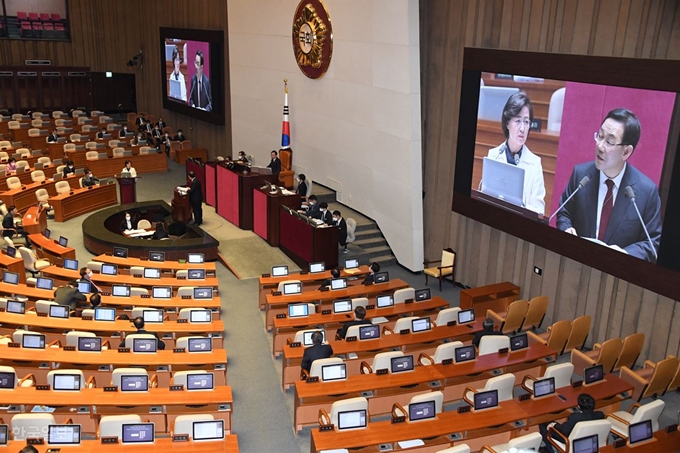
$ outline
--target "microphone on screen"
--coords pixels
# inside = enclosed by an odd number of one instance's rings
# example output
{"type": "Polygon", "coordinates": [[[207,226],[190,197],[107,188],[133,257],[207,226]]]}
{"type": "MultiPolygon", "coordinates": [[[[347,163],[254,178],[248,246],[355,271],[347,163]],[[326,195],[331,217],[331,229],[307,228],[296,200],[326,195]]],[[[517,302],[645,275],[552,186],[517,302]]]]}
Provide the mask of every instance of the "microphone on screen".
{"type": "Polygon", "coordinates": [[[629,198],[635,209],[636,213],[645,233],[650,246],[655,258],[655,260],[658,259],[657,253],[653,242],[652,241],[645,224],[642,218],[636,203],[635,200],[635,194],[633,188],[630,186],[625,186],[625,194],[627,198],[629,198]]]}
{"type": "Polygon", "coordinates": [[[578,184],[578,187],[574,191],[558,208],[550,217],[549,220],[549,223],[561,209],[574,197],[577,192],[588,184],[591,178],[587,175],[585,175],[578,184]]]}

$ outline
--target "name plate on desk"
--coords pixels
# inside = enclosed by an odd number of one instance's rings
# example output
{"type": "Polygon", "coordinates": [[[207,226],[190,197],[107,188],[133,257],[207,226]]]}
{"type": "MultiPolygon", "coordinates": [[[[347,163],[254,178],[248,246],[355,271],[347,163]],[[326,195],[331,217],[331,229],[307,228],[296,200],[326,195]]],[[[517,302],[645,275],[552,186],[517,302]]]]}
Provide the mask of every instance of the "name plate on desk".
{"type": "Polygon", "coordinates": [[[50,389],[50,385],[37,385],[35,386],[36,390],[45,390],[49,391],[50,389]]]}
{"type": "Polygon", "coordinates": [[[389,372],[390,371],[386,368],[382,369],[376,370],[375,374],[378,375],[387,375],[389,372]]]}
{"type": "Polygon", "coordinates": [[[274,296],[278,296],[282,295],[282,292],[280,291],[275,291],[273,290],[271,294],[274,296]]]}
{"type": "Polygon", "coordinates": [[[627,442],[625,439],[619,439],[614,442],[613,447],[615,449],[621,448],[626,446],[627,442]]]}
{"type": "Polygon", "coordinates": [[[407,420],[406,419],[405,416],[400,416],[396,417],[392,417],[391,422],[392,424],[403,423],[407,420]]]}
{"type": "Polygon", "coordinates": [[[465,406],[458,407],[457,412],[457,413],[461,414],[462,413],[470,412],[471,410],[471,406],[467,405],[465,406]]]}
{"type": "Polygon", "coordinates": [[[327,286],[324,286],[319,288],[319,291],[324,292],[328,291],[331,289],[327,286]]]}
{"type": "Polygon", "coordinates": [[[375,305],[373,304],[369,304],[368,306],[367,304],[365,308],[368,310],[375,309],[375,305]]]}
{"type": "Polygon", "coordinates": [[[531,394],[523,394],[519,396],[519,401],[525,401],[531,399],[531,394]]]}
{"type": "Polygon", "coordinates": [[[40,437],[38,438],[26,438],[26,444],[29,445],[42,445],[45,443],[44,438],[40,437]]]}
{"type": "Polygon", "coordinates": [[[276,319],[284,319],[286,318],[286,314],[282,313],[276,315],[276,319]]]}
{"type": "Polygon", "coordinates": [[[330,310],[322,310],[321,314],[324,315],[329,315],[333,312],[330,310]]]}
{"type": "Polygon", "coordinates": [[[329,425],[324,425],[319,427],[319,432],[332,431],[335,429],[334,425],[332,424],[329,425]]]}
{"type": "Polygon", "coordinates": [[[124,348],[119,348],[116,350],[120,353],[128,353],[130,352],[130,348],[126,347],[122,347],[124,348]]]}
{"type": "Polygon", "coordinates": [[[457,322],[456,320],[452,320],[447,322],[447,326],[452,327],[450,326],[454,326],[458,323],[457,322]]]}
{"type": "Polygon", "coordinates": [[[452,365],[453,363],[453,359],[451,358],[446,358],[448,359],[443,359],[441,363],[443,365],[452,365]]]}
{"type": "Polygon", "coordinates": [[[116,392],[118,391],[118,387],[116,386],[105,386],[104,388],[104,392],[116,392]]]}
{"type": "Polygon", "coordinates": [[[19,348],[21,347],[20,343],[16,342],[10,342],[9,344],[8,342],[8,347],[13,348],[19,348]]]}
{"type": "Polygon", "coordinates": [[[188,319],[185,318],[181,319],[178,318],[177,321],[178,325],[180,323],[188,323],[188,319]]]}
{"type": "Polygon", "coordinates": [[[193,296],[184,295],[180,297],[185,300],[193,298],[191,297],[193,296]]]}
{"type": "Polygon", "coordinates": [[[181,435],[173,435],[172,440],[174,442],[188,442],[189,440],[189,436],[188,434],[185,434],[181,435]]]}
{"type": "Polygon", "coordinates": [[[142,298],[146,299],[150,298],[150,295],[146,294],[142,294],[141,297],[142,298]]]}
{"type": "Polygon", "coordinates": [[[406,335],[410,333],[410,329],[401,329],[399,332],[400,335],[406,335]]]}
{"type": "Polygon", "coordinates": [[[357,336],[348,336],[350,337],[346,337],[345,340],[347,342],[357,341],[357,336]]]}
{"type": "Polygon", "coordinates": [[[76,349],[76,347],[74,346],[64,346],[63,349],[65,351],[75,351],[76,349]]]}
{"type": "Polygon", "coordinates": [[[185,353],[186,351],[186,349],[184,348],[174,348],[173,351],[173,353],[185,353]]]}
{"type": "Polygon", "coordinates": [[[408,298],[410,299],[406,299],[404,302],[405,304],[409,304],[414,302],[414,299],[412,298],[408,298]]]}
{"type": "Polygon", "coordinates": [[[305,275],[309,274],[309,271],[307,270],[301,270],[300,273],[300,275],[305,275]]]}
{"type": "Polygon", "coordinates": [[[105,437],[101,437],[101,444],[117,444],[119,440],[117,436],[103,436],[105,437]]]}
{"type": "Polygon", "coordinates": [[[314,383],[319,382],[319,377],[317,376],[310,376],[304,381],[307,383],[314,383]]]}
{"type": "Polygon", "coordinates": [[[293,342],[289,344],[289,347],[293,348],[297,348],[301,347],[301,342],[293,342]]]}
{"type": "Polygon", "coordinates": [[[501,347],[498,351],[499,355],[507,354],[509,351],[510,350],[506,347],[502,348],[501,347]]]}
{"type": "Polygon", "coordinates": [[[272,276],[268,273],[265,273],[260,276],[263,278],[268,278],[272,276]]]}
{"type": "Polygon", "coordinates": [[[86,316],[82,316],[81,319],[84,320],[91,321],[93,320],[93,316],[89,316],[90,315],[86,316]]]}
{"type": "Polygon", "coordinates": [[[0,312],[4,312],[7,310],[3,307],[0,307],[0,312]]]}
{"type": "Polygon", "coordinates": [[[184,389],[184,385],[180,384],[178,385],[171,385],[170,387],[170,391],[183,391],[184,389]]]}
{"type": "Polygon", "coordinates": [[[42,312],[38,312],[37,315],[39,317],[46,317],[49,315],[46,313],[42,312]]]}

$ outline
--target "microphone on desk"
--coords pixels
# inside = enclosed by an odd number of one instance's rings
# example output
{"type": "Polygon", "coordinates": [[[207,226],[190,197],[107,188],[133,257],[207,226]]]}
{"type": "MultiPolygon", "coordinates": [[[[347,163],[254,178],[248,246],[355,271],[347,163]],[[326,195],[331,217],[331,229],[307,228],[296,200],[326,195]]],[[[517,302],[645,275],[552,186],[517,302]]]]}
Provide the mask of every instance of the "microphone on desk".
{"type": "Polygon", "coordinates": [[[630,186],[625,186],[625,194],[627,198],[629,198],[634,207],[637,214],[639,220],[642,226],[650,245],[656,261],[658,258],[657,253],[655,249],[654,243],[652,241],[635,201],[635,196],[633,188],[630,186]]]}
{"type": "Polygon", "coordinates": [[[550,216],[549,221],[550,222],[561,209],[574,197],[577,192],[588,184],[591,178],[587,175],[585,175],[578,184],[578,186],[574,192],[562,203],[554,213],[550,216]]]}

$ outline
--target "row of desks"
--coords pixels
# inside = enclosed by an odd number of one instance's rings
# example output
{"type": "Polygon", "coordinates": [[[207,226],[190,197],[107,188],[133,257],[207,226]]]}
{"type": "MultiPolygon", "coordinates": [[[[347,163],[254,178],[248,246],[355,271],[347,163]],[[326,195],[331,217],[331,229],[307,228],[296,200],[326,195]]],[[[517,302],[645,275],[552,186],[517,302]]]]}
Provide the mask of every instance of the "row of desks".
{"type": "MultiPolygon", "coordinates": [[[[587,390],[580,388],[565,387],[558,389],[558,393],[565,397],[565,402],[556,396],[541,399],[521,401],[517,399],[501,402],[498,408],[475,412],[459,413],[455,411],[441,412],[435,420],[412,423],[402,423],[396,426],[390,421],[372,422],[364,429],[340,432],[335,430],[327,431],[312,430],[310,452],[314,453],[341,448],[358,449],[369,447],[371,451],[376,451],[377,446],[415,439],[423,439],[425,445],[408,450],[415,452],[436,451],[464,443],[468,444],[473,451],[479,450],[482,445],[489,443],[490,435],[492,443],[504,443],[528,427],[535,432],[537,424],[561,419],[567,417],[571,408],[576,407],[578,395],[587,390]],[[454,441],[448,435],[457,435],[454,441]]],[[[618,409],[619,403],[625,399],[624,392],[631,391],[631,386],[614,375],[606,375],[606,381],[588,387],[587,392],[597,400],[599,409],[608,412],[618,409]]]]}
{"type": "MultiPolygon", "coordinates": [[[[57,194],[55,187],[57,181],[52,179],[44,181],[32,183],[13,189],[0,192],[0,199],[8,206],[14,205],[19,211],[23,211],[37,203],[37,199],[35,194],[38,189],[46,189],[50,196],[56,196],[57,194]]],[[[71,174],[66,178],[61,179],[60,181],[68,181],[71,190],[80,189],[80,177],[71,174]]]]}
{"type": "Polygon", "coordinates": [[[158,262],[132,257],[123,258],[114,256],[109,254],[103,254],[95,257],[91,260],[105,263],[116,264],[119,269],[128,269],[134,266],[159,268],[164,271],[169,271],[176,272],[177,270],[200,269],[205,269],[208,275],[215,275],[216,270],[216,266],[215,262],[193,263],[173,261],[168,261],[158,262]]]}
{"type": "MultiPolygon", "coordinates": [[[[169,438],[157,438],[153,444],[132,445],[130,444],[123,446],[119,444],[103,444],[98,440],[83,440],[79,446],[68,446],[67,451],[75,453],[166,453],[171,450],[174,453],[239,453],[237,434],[226,435],[224,441],[208,442],[174,442],[169,438]]],[[[19,451],[26,446],[26,441],[9,441],[7,450],[12,452],[19,451]]],[[[45,453],[49,451],[54,451],[55,446],[45,445],[34,445],[39,453],[45,453]]]]}
{"type": "Polygon", "coordinates": [[[70,193],[56,195],[49,198],[48,202],[53,207],[54,213],[54,220],[57,222],[63,222],[89,212],[111,206],[116,205],[118,202],[115,184],[106,184],[77,189],[73,189],[70,193]]]}

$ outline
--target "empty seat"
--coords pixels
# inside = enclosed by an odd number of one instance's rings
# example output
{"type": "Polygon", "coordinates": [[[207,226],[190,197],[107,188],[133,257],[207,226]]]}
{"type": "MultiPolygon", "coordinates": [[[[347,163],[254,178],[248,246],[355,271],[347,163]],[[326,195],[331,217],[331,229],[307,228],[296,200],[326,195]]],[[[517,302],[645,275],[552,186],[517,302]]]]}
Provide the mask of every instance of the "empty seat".
{"type": "Polygon", "coordinates": [[[95,151],[91,150],[86,152],[86,160],[91,161],[98,160],[99,156],[99,155],[98,151],[94,150],[95,151]]]}
{"type": "Polygon", "coordinates": [[[569,352],[573,349],[582,349],[585,345],[590,329],[591,323],[591,315],[584,315],[574,319],[569,337],[565,346],[563,352],[569,352]]]}
{"type": "Polygon", "coordinates": [[[186,435],[193,436],[193,423],[203,421],[210,421],[214,420],[214,416],[211,414],[191,414],[187,415],[181,415],[177,416],[171,425],[171,437],[175,435],[186,435]]]}
{"type": "Polygon", "coordinates": [[[462,310],[458,307],[453,307],[451,308],[447,308],[440,311],[437,315],[437,317],[434,322],[434,326],[443,326],[448,324],[448,322],[457,321],[458,317],[458,313],[462,310]]]}
{"type": "Polygon", "coordinates": [[[394,304],[404,303],[407,300],[411,300],[415,299],[415,288],[405,288],[401,289],[395,291],[393,296],[394,304]]]}
{"type": "Polygon", "coordinates": [[[60,375],[79,375],[79,389],[81,390],[86,387],[91,386],[92,380],[86,381],[83,371],[79,369],[61,369],[59,370],[52,370],[48,372],[47,377],[47,383],[53,388],[55,387],[54,382],[55,378],[60,375]]]}
{"type": "Polygon", "coordinates": [[[486,316],[493,319],[495,324],[500,324],[500,331],[503,333],[513,333],[520,330],[526,317],[529,305],[528,301],[524,300],[517,300],[509,304],[507,311],[497,313],[493,310],[489,309],[486,313],[486,316]]]}
{"type": "Polygon", "coordinates": [[[68,181],[57,181],[55,185],[55,189],[58,194],[66,194],[70,193],[71,189],[68,181]]]}
{"type": "Polygon", "coordinates": [[[549,300],[547,296],[538,296],[533,298],[529,301],[528,308],[523,324],[521,329],[525,331],[528,330],[534,330],[540,327],[546,314],[549,300]]]}
{"type": "Polygon", "coordinates": [[[123,147],[116,147],[114,148],[113,149],[113,156],[116,157],[123,157],[125,150],[123,147]]]}
{"type": "Polygon", "coordinates": [[[542,377],[534,377],[530,375],[525,376],[522,383],[522,387],[529,392],[533,394],[533,383],[538,380],[546,379],[551,377],[555,379],[555,388],[559,388],[568,386],[571,384],[571,380],[574,370],[574,366],[570,363],[566,362],[566,363],[555,364],[548,367],[542,377]]]}
{"type": "Polygon", "coordinates": [[[479,453],[489,452],[490,453],[503,453],[511,450],[519,452],[525,452],[538,451],[542,441],[542,437],[541,434],[535,432],[512,439],[506,443],[491,447],[484,445],[479,453]]]}
{"type": "Polygon", "coordinates": [[[14,176],[7,178],[6,182],[9,190],[21,188],[22,186],[21,180],[17,177],[14,176]]]}
{"type": "Polygon", "coordinates": [[[322,359],[317,359],[312,362],[309,373],[308,375],[312,377],[318,376],[322,381],[322,367],[327,365],[342,364],[343,360],[338,357],[332,357],[328,358],[322,359]]]}
{"type": "Polygon", "coordinates": [[[366,410],[367,421],[369,419],[368,414],[368,400],[362,396],[353,398],[337,401],[332,404],[330,415],[323,409],[320,409],[319,414],[319,423],[321,426],[330,425],[338,426],[338,414],[342,412],[361,410],[366,410]]]}
{"type": "Polygon", "coordinates": [[[98,427],[97,434],[97,438],[106,437],[115,437],[122,438],[123,425],[128,424],[141,423],[142,421],[141,416],[134,414],[130,414],[128,415],[124,415],[102,416],[98,427]]]}
{"type": "Polygon", "coordinates": [[[34,170],[31,174],[31,178],[33,182],[42,182],[46,180],[45,174],[44,171],[40,170],[34,170]]]}
{"type": "Polygon", "coordinates": [[[636,333],[627,336],[623,341],[622,349],[617,360],[612,369],[612,371],[617,371],[624,366],[633,369],[636,362],[643,348],[645,340],[645,333],[636,333]]]}
{"type": "Polygon", "coordinates": [[[509,348],[510,344],[510,340],[508,336],[496,335],[492,336],[488,335],[481,338],[478,350],[479,350],[478,355],[480,356],[489,354],[493,354],[497,353],[499,349],[505,348],[509,348]]]}
{"type": "Polygon", "coordinates": [[[605,373],[610,373],[621,352],[623,341],[619,338],[613,338],[601,344],[596,343],[592,351],[583,352],[575,349],[571,351],[571,362],[574,366],[574,372],[582,376],[585,368],[597,365],[602,364],[605,373]]]}
{"type": "Polygon", "coordinates": [[[375,372],[376,370],[387,369],[391,371],[391,359],[398,357],[403,357],[404,353],[401,351],[391,351],[379,353],[375,355],[371,367],[364,361],[361,362],[360,369],[361,374],[369,374],[375,372]]]}
{"type": "Polygon", "coordinates": [[[47,433],[49,425],[55,425],[56,421],[53,415],[48,413],[24,413],[14,415],[11,420],[11,425],[13,440],[18,441],[24,441],[29,437],[34,437],[36,433],[44,434],[39,437],[46,437],[45,433],[47,433]]]}
{"type": "Polygon", "coordinates": [[[57,305],[58,305],[57,302],[53,301],[43,300],[37,300],[35,303],[35,309],[36,313],[48,315],[49,314],[50,306],[57,305]]]}
{"type": "Polygon", "coordinates": [[[510,400],[513,398],[513,389],[515,382],[515,375],[511,373],[507,373],[488,379],[484,387],[479,389],[475,389],[467,386],[463,394],[463,399],[472,406],[474,405],[473,399],[475,393],[478,393],[493,390],[498,390],[498,401],[500,402],[510,400]]]}
{"type": "Polygon", "coordinates": [[[44,167],[51,165],[51,160],[49,156],[41,156],[43,157],[39,157],[37,161],[38,163],[42,163],[44,167]]]}
{"type": "Polygon", "coordinates": [[[78,338],[92,338],[96,337],[96,334],[92,332],[78,331],[70,331],[66,333],[66,345],[71,346],[78,347],[78,338]]]}
{"type": "Polygon", "coordinates": [[[555,350],[558,354],[562,353],[569,337],[572,327],[572,322],[569,320],[561,320],[548,327],[546,333],[536,334],[533,332],[528,332],[528,336],[534,341],[545,345],[555,350]]]}
{"type": "Polygon", "coordinates": [[[658,420],[665,406],[664,400],[656,400],[644,405],[636,404],[631,405],[628,411],[617,411],[607,416],[607,420],[611,423],[611,432],[617,436],[626,439],[628,438],[629,426],[636,423],[649,420],[652,422],[652,431],[659,431],[659,425],[658,420]]]}
{"type": "Polygon", "coordinates": [[[638,402],[642,399],[651,396],[664,394],[669,385],[673,380],[679,365],[679,361],[677,357],[670,356],[657,363],[647,360],[641,370],[632,370],[625,366],[620,369],[620,377],[629,383],[633,386],[633,399],[638,402]]]}
{"type": "Polygon", "coordinates": [[[418,363],[421,365],[428,365],[442,363],[443,360],[455,358],[455,349],[464,345],[459,341],[454,341],[452,342],[446,343],[438,345],[433,356],[431,357],[425,353],[421,353],[418,359],[418,363]]]}
{"type": "MultiPolygon", "coordinates": [[[[438,414],[442,412],[444,395],[441,391],[433,391],[415,395],[412,397],[408,405],[409,406],[416,404],[432,401],[435,403],[435,413],[438,414]]],[[[393,417],[408,417],[410,412],[409,409],[405,409],[400,403],[394,403],[392,410],[393,417]]]]}

